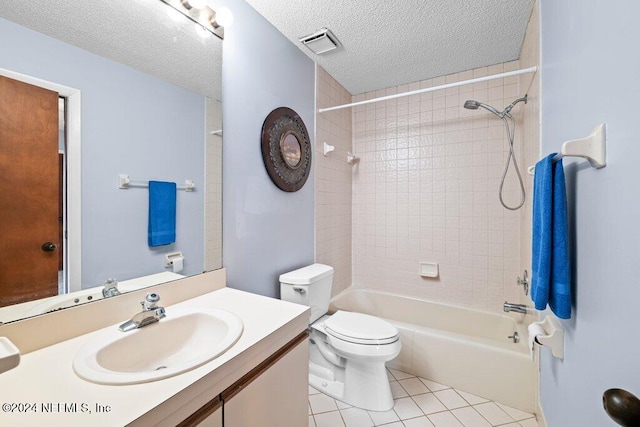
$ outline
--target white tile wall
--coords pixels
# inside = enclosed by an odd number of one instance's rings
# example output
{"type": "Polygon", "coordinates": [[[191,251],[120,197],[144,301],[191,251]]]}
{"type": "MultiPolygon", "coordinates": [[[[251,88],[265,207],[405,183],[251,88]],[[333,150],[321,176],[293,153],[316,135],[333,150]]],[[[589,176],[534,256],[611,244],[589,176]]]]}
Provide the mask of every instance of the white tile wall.
{"type": "MultiPolygon", "coordinates": [[[[520,110],[523,125],[519,134],[524,143],[523,155],[525,168],[534,164],[541,158],[540,145],[540,73],[532,75],[524,75],[519,78],[521,87],[528,91],[528,103],[525,109],[520,110]]],[[[526,31],[520,58],[521,67],[539,66],[539,26],[538,5],[536,1],[526,31]]],[[[521,212],[521,243],[520,254],[521,264],[520,273],[526,269],[531,277],[532,220],[532,197],[529,197],[524,208],[521,212]]],[[[532,195],[533,183],[533,176],[526,174],[525,183],[528,195],[532,195]]],[[[530,297],[520,293],[521,303],[532,305],[530,297]]],[[[536,320],[532,315],[525,321],[529,323],[536,320]]]]}
{"type": "MultiPolygon", "coordinates": [[[[354,283],[361,286],[501,312],[503,300],[518,300],[518,289],[514,282],[520,268],[520,245],[521,213],[506,210],[498,202],[498,190],[508,150],[502,121],[484,110],[471,111],[463,108],[464,100],[473,99],[502,108],[522,94],[517,76],[352,108],[353,148],[362,160],[353,175],[353,265],[354,283]],[[436,262],[440,265],[440,276],[435,279],[423,279],[417,274],[419,261],[436,262]]],[[[518,69],[519,63],[515,61],[354,96],[355,101],[518,69]]],[[[506,183],[506,199],[512,203],[518,200],[519,190],[515,175],[511,170],[506,183]]],[[[522,139],[517,137],[516,145],[522,165],[522,139]]],[[[521,103],[514,111],[523,108],[521,103]]]]}
{"type": "MultiPolygon", "coordinates": [[[[335,269],[333,296],[351,284],[500,312],[504,300],[530,303],[514,282],[526,267],[530,271],[532,177],[526,174],[526,167],[536,162],[539,157],[539,74],[502,79],[317,115],[316,144],[316,261],[332,265],[335,269]],[[528,92],[529,104],[520,104],[514,109],[517,125],[515,145],[527,192],[526,206],[517,212],[507,211],[499,204],[497,193],[508,149],[502,121],[484,110],[470,111],[461,107],[466,99],[489,103],[499,109],[528,92]],[[419,261],[440,263],[440,276],[435,279],[420,278],[417,273],[419,261]],[[362,158],[356,167],[346,164],[346,151],[353,151],[362,158]],[[328,157],[322,156],[323,141],[337,147],[328,157]]],[[[537,10],[535,6],[527,31],[520,60],[352,96],[322,68],[317,69],[317,108],[330,106],[537,65],[539,37],[537,10]]],[[[512,168],[506,183],[506,198],[513,203],[519,199],[519,188],[512,168]]]]}
{"type": "MultiPolygon", "coordinates": [[[[317,115],[315,162],[316,174],[316,262],[334,266],[334,279],[332,293],[334,296],[352,283],[352,168],[347,162],[347,152],[352,150],[352,117],[349,109],[345,109],[317,115]],[[323,142],[335,146],[335,150],[327,157],[323,156],[323,142]]],[[[351,94],[326,72],[321,67],[317,67],[317,108],[321,108],[351,102],[351,94]]]]}
{"type": "Polygon", "coordinates": [[[215,99],[207,98],[206,103],[206,115],[205,180],[205,271],[211,271],[222,267],[222,136],[210,135],[211,131],[222,129],[222,104],[215,99]]]}

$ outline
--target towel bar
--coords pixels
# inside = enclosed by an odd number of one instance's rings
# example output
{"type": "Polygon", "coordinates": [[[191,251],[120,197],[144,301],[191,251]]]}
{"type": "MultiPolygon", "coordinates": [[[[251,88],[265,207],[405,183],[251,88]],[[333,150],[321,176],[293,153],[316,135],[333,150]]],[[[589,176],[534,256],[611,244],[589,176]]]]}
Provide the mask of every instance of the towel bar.
{"type": "MultiPolygon", "coordinates": [[[[128,189],[131,187],[148,188],[148,181],[138,180],[134,180],[130,179],[129,175],[123,174],[119,174],[118,189],[128,189]]],[[[185,186],[176,186],[177,190],[183,190],[187,192],[193,192],[195,189],[195,183],[191,180],[185,180],[185,186]]]]}
{"type": "MultiPolygon", "coordinates": [[[[606,166],[606,122],[595,127],[589,136],[580,139],[567,141],[563,143],[561,150],[552,160],[557,161],[565,157],[581,157],[588,160],[592,167],[599,169],[606,166]]],[[[530,175],[534,174],[535,166],[530,166],[527,170],[530,175]]]]}

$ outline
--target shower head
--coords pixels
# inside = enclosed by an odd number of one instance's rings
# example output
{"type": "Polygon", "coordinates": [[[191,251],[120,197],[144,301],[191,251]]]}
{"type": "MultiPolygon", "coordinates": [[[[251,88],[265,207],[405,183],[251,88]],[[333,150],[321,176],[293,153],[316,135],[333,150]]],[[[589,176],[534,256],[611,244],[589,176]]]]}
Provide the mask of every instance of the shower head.
{"type": "Polygon", "coordinates": [[[480,104],[478,101],[472,100],[467,100],[464,104],[464,108],[466,109],[475,110],[479,108],[480,104]]]}
{"type": "Polygon", "coordinates": [[[467,100],[464,104],[464,108],[473,110],[477,110],[478,108],[482,108],[495,114],[499,117],[502,118],[502,113],[501,113],[493,107],[483,103],[473,100],[467,100]]]}
{"type": "Polygon", "coordinates": [[[525,95],[524,97],[517,99],[505,108],[504,111],[500,112],[493,107],[483,103],[473,100],[467,100],[464,104],[464,108],[474,110],[481,108],[485,109],[491,112],[501,118],[505,116],[511,117],[509,113],[514,107],[514,106],[520,102],[527,102],[528,95],[525,95]]]}

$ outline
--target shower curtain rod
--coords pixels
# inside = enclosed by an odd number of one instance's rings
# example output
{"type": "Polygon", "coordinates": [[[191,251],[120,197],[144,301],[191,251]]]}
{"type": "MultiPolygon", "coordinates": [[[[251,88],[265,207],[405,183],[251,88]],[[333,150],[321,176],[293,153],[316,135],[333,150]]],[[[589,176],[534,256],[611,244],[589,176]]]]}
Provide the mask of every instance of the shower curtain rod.
{"type": "Polygon", "coordinates": [[[317,111],[320,113],[357,106],[403,97],[445,89],[451,88],[464,85],[476,83],[528,73],[534,73],[538,70],[536,66],[528,68],[487,76],[441,85],[433,87],[415,90],[413,91],[390,95],[372,99],[335,106],[333,107],[321,108],[317,111]]]}

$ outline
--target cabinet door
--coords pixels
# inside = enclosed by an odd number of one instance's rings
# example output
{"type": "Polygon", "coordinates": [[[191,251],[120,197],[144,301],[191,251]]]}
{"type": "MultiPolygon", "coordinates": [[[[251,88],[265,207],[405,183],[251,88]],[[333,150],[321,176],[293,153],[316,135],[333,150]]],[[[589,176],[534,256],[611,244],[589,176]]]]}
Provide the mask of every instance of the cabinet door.
{"type": "Polygon", "coordinates": [[[219,396],[215,396],[215,398],[211,400],[187,418],[177,425],[177,427],[223,427],[223,403],[219,396]]]}
{"type": "Polygon", "coordinates": [[[222,406],[217,409],[214,412],[198,423],[194,426],[201,427],[223,427],[223,410],[222,406]]]}
{"type": "Polygon", "coordinates": [[[256,377],[248,379],[248,384],[239,386],[235,389],[240,391],[228,398],[224,398],[224,427],[298,427],[308,425],[308,338],[305,339],[271,364],[266,370],[256,377]]]}

